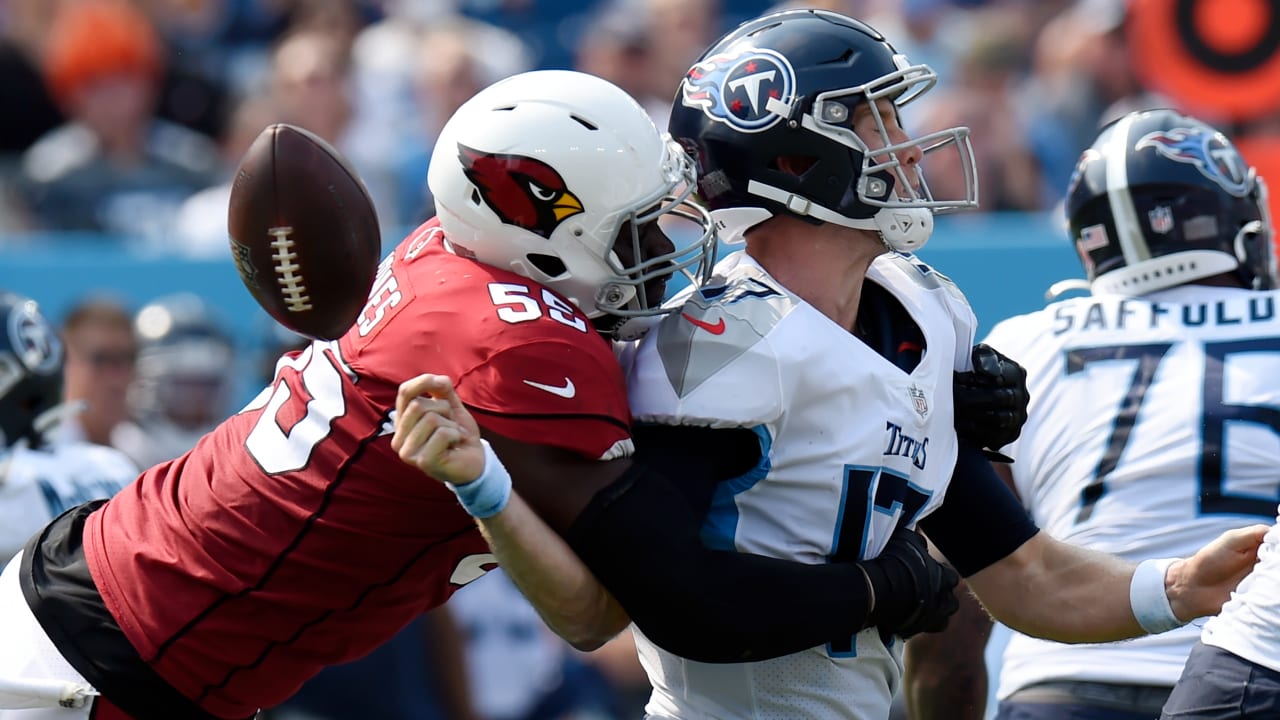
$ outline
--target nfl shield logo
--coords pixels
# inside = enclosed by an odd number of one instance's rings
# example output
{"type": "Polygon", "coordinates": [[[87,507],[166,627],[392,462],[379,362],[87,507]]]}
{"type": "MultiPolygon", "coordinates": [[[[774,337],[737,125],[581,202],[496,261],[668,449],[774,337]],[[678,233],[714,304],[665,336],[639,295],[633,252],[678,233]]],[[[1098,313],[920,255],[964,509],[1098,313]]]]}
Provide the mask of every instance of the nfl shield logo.
{"type": "Polygon", "coordinates": [[[1173,229],[1174,221],[1170,207],[1166,206],[1158,206],[1147,213],[1152,231],[1161,234],[1167,234],[1173,229]]]}
{"type": "Polygon", "coordinates": [[[913,384],[908,391],[914,409],[922,418],[926,417],[929,411],[928,403],[925,393],[917,385],[913,384]]]}

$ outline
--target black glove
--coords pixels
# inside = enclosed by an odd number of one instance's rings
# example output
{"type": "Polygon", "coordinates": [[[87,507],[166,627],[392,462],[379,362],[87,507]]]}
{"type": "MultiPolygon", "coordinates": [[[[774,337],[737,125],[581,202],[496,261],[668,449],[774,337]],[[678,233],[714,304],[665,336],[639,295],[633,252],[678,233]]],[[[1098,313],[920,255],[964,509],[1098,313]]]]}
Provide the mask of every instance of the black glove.
{"type": "Polygon", "coordinates": [[[950,616],[957,611],[959,604],[954,591],[959,579],[958,572],[931,557],[925,539],[915,531],[899,526],[877,558],[858,563],[866,573],[874,594],[873,604],[868,619],[868,626],[875,625],[880,629],[882,638],[897,635],[905,639],[921,632],[939,632],[945,628],[950,616]]]}
{"type": "Polygon", "coordinates": [[[973,371],[954,373],[953,388],[955,411],[955,428],[959,437],[984,448],[988,459],[1012,463],[1011,458],[995,451],[1017,439],[1026,420],[1029,395],[1026,385],[1026,371],[1017,363],[985,344],[978,344],[972,350],[973,371]]]}

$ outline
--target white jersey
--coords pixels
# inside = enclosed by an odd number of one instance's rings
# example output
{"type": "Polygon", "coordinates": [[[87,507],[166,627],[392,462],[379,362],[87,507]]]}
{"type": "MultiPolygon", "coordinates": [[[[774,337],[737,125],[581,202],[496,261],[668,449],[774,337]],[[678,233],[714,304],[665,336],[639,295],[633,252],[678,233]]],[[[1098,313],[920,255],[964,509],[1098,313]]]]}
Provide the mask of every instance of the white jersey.
{"type": "MultiPolygon", "coordinates": [[[[1280,293],[1188,285],[1137,297],[1099,296],[1075,298],[999,323],[985,341],[1027,368],[1030,397],[1029,418],[1018,441],[1007,447],[1017,491],[1039,527],[1065,542],[1104,551],[1129,560],[1190,555],[1225,530],[1269,519],[1276,514],[1280,473],[1280,293]]],[[[1065,645],[1013,634],[1005,652],[998,694],[1002,699],[1021,687],[1044,680],[1078,680],[1173,686],[1203,625],[1198,622],[1164,634],[1104,645],[1065,645]]]]}
{"type": "Polygon", "coordinates": [[[1259,552],[1260,561],[1253,572],[1244,579],[1218,616],[1212,618],[1206,623],[1201,639],[1205,644],[1218,647],[1259,665],[1280,673],[1280,517],[1266,534],[1259,552]]]}
{"type": "MultiPolygon", "coordinates": [[[[913,526],[941,503],[958,454],[952,408],[952,372],[968,367],[975,325],[969,305],[949,281],[913,257],[889,254],[874,261],[867,278],[888,290],[920,325],[927,343],[922,361],[907,374],[778,283],[743,252],[721,261],[715,279],[647,334],[630,360],[630,401],[636,422],[751,428],[759,437],[764,453],[758,468],[717,488],[701,537],[708,546],[812,563],[875,557],[898,525],[913,526]]],[[[901,677],[901,640],[884,645],[874,627],[854,637],[776,659],[742,664],[702,664],[665,652],[636,631],[639,654],[654,689],[646,710],[652,718],[813,718],[886,718],[901,677]]]]}
{"type": "Polygon", "coordinates": [[[137,477],[138,469],[122,452],[103,446],[77,442],[50,444],[34,450],[21,445],[0,452],[0,566],[16,553],[33,535],[65,510],[93,499],[109,497],[137,477]]]}

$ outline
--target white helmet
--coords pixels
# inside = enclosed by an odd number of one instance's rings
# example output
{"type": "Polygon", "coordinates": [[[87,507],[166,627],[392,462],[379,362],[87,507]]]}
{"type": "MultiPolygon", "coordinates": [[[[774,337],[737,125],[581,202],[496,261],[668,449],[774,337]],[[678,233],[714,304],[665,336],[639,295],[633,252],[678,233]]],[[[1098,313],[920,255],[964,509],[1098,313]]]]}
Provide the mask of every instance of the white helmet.
{"type": "Polygon", "coordinates": [[[552,288],[574,302],[588,317],[613,316],[621,320],[665,312],[657,303],[649,304],[642,286],[680,271],[696,283],[707,280],[714,262],[715,238],[707,210],[686,201],[695,186],[693,164],[683,149],[655,127],[645,110],[620,88],[600,78],[579,72],[550,70],[518,74],[486,88],[458,109],[439,134],[427,175],[441,227],[455,249],[486,264],[510,270],[552,288]],[[640,252],[641,228],[668,213],[697,223],[702,231],[698,240],[651,258],[640,252]],[[614,250],[615,241],[628,222],[632,247],[626,264],[614,250]]]}

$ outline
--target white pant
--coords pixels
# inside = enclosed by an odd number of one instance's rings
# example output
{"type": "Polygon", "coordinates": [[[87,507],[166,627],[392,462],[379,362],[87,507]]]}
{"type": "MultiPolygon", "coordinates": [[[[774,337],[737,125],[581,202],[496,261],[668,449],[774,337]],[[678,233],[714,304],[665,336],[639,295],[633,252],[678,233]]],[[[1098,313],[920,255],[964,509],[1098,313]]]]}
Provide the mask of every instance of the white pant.
{"type": "Polygon", "coordinates": [[[89,718],[92,698],[98,694],[82,676],[66,662],[43,630],[27,605],[18,581],[22,552],[9,562],[0,578],[0,720],[80,720],[89,718]]]}

